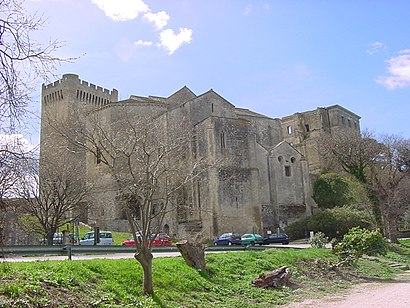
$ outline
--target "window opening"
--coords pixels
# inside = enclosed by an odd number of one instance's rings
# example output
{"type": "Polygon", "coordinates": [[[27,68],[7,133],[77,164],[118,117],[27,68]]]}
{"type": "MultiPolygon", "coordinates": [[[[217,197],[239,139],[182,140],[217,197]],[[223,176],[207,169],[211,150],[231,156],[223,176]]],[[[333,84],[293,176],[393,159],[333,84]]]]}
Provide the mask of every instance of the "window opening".
{"type": "Polygon", "coordinates": [[[305,124],[306,133],[307,132],[311,131],[310,130],[309,124],[305,124]]]}
{"type": "Polygon", "coordinates": [[[226,145],[225,140],[225,135],[224,131],[221,131],[220,135],[221,143],[221,148],[224,149],[226,145]]]}
{"type": "Polygon", "coordinates": [[[287,126],[287,131],[289,135],[292,134],[293,128],[292,130],[292,126],[287,126]]]}
{"type": "Polygon", "coordinates": [[[285,166],[285,176],[286,176],[290,177],[291,175],[291,167],[289,166],[285,166]]]}

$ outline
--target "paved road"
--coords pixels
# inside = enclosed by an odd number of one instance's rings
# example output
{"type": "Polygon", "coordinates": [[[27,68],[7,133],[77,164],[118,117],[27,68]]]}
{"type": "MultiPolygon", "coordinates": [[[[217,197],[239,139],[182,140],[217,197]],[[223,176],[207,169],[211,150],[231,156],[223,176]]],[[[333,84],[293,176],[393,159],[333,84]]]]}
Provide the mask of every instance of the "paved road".
{"type": "Polygon", "coordinates": [[[307,300],[303,302],[290,304],[282,308],[299,308],[303,307],[318,308],[405,308],[410,307],[410,271],[406,271],[395,279],[394,282],[372,283],[365,283],[359,284],[352,289],[348,290],[345,294],[329,296],[319,300],[307,300]]]}
{"type": "MultiPolygon", "coordinates": [[[[123,252],[125,253],[118,253],[96,254],[72,254],[72,260],[79,260],[102,259],[122,259],[133,258],[133,253],[127,252],[129,253],[123,252]]],[[[66,256],[56,256],[50,255],[48,256],[29,256],[25,257],[17,256],[8,256],[5,260],[9,262],[29,262],[51,260],[66,260],[69,258],[66,256]]],[[[281,249],[292,248],[307,248],[311,246],[307,244],[292,244],[292,243],[288,245],[274,244],[269,245],[270,247],[275,248],[281,249]]],[[[171,257],[180,256],[180,252],[159,252],[157,253],[153,253],[154,258],[161,257],[171,257]]],[[[225,252],[227,251],[207,251],[207,253],[216,253],[225,252]]]]}

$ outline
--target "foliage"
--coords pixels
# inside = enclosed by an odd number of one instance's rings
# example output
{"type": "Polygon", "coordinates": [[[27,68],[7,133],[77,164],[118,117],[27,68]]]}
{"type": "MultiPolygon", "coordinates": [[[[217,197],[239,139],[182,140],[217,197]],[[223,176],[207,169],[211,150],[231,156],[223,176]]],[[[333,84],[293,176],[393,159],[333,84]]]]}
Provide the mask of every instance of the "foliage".
{"type": "Polygon", "coordinates": [[[336,173],[329,173],[323,174],[315,181],[313,188],[313,198],[317,204],[319,208],[329,208],[340,207],[348,204],[352,201],[351,199],[349,183],[345,178],[340,175],[336,173]]]}
{"type": "Polygon", "coordinates": [[[367,228],[370,226],[368,216],[365,212],[349,207],[344,207],[342,208],[326,209],[306,218],[289,225],[285,230],[291,239],[295,239],[306,238],[310,231],[321,232],[330,238],[341,239],[348,231],[351,228],[359,226],[360,227],[367,228]]]}
{"type": "Polygon", "coordinates": [[[310,238],[309,239],[308,243],[314,248],[325,248],[326,244],[330,243],[329,242],[329,238],[325,236],[322,232],[317,232],[310,238]]]}
{"type": "Polygon", "coordinates": [[[358,259],[364,255],[379,255],[377,254],[386,255],[388,248],[388,244],[387,240],[383,237],[379,230],[375,230],[371,231],[357,227],[352,229],[346,234],[345,234],[342,241],[333,247],[333,251],[338,257],[343,264],[348,264],[354,262],[358,259]]]}

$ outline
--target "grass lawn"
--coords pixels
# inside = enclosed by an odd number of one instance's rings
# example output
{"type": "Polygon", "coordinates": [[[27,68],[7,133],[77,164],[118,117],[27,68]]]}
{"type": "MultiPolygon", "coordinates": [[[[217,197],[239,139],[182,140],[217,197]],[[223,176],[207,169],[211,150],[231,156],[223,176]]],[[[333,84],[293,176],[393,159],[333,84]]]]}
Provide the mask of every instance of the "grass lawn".
{"type": "MultiPolygon", "coordinates": [[[[329,270],[326,262],[334,257],[327,249],[271,249],[263,251],[250,251],[209,254],[206,257],[208,272],[204,273],[188,267],[180,257],[170,258],[157,258],[153,260],[154,286],[155,293],[152,298],[141,295],[142,274],[141,267],[134,259],[110,260],[60,261],[48,261],[25,263],[13,263],[1,262],[0,267],[0,307],[42,307],[46,306],[55,307],[213,307],[271,307],[310,297],[316,297],[348,288],[350,284],[365,281],[369,278],[390,279],[399,271],[378,260],[361,260],[356,267],[337,272],[329,270]],[[288,265],[293,270],[292,286],[279,289],[260,289],[249,283],[260,274],[284,265],[288,265]]],[[[409,254],[402,256],[402,262],[408,264],[410,258],[409,254]]],[[[400,256],[396,252],[392,256],[400,256]]]]}

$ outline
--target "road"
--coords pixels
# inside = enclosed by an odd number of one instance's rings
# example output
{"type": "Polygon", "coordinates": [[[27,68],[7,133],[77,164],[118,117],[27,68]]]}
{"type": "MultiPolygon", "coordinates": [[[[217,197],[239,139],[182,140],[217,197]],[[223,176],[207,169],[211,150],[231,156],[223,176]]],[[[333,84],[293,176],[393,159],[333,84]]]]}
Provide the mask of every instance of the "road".
{"type": "Polygon", "coordinates": [[[404,308],[410,307],[410,271],[407,271],[397,277],[393,282],[363,283],[357,285],[343,294],[328,296],[322,299],[309,300],[284,306],[283,308],[300,308],[304,307],[309,308],[387,308],[404,308]]]}
{"type": "MultiPolygon", "coordinates": [[[[134,253],[130,252],[123,252],[119,253],[95,254],[72,254],[72,260],[79,260],[102,259],[122,259],[133,258],[134,253]]],[[[36,261],[57,260],[67,260],[69,257],[62,255],[45,255],[43,256],[24,256],[26,257],[18,256],[8,256],[5,260],[8,262],[32,262],[36,261]]],[[[282,249],[291,248],[307,248],[311,246],[307,244],[292,244],[292,243],[288,245],[274,244],[269,245],[269,247],[274,248],[282,249]]],[[[154,258],[161,257],[171,257],[180,256],[180,252],[154,252],[153,254],[154,258]]],[[[207,251],[207,253],[216,253],[225,252],[227,251],[207,251]]]]}

